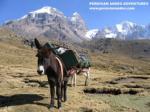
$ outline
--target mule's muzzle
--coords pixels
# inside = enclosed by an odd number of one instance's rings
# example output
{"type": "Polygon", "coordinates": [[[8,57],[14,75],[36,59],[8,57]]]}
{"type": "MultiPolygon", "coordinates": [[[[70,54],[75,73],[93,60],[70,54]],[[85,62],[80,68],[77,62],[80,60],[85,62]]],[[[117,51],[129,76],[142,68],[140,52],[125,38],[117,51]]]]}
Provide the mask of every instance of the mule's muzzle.
{"type": "Polygon", "coordinates": [[[40,65],[38,68],[37,73],[41,75],[45,73],[44,70],[44,66],[40,65]]]}
{"type": "Polygon", "coordinates": [[[40,75],[44,74],[43,73],[43,71],[39,70],[37,70],[37,73],[40,75]]]}

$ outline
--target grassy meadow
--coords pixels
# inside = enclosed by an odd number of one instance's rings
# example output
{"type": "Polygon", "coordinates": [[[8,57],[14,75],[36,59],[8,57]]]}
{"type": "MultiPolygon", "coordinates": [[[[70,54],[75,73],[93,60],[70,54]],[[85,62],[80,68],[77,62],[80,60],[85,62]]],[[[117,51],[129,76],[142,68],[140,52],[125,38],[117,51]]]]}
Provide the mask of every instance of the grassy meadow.
{"type": "MultiPolygon", "coordinates": [[[[63,103],[62,112],[150,112],[150,57],[143,58],[138,56],[139,57],[133,57],[116,52],[116,53],[110,52],[112,53],[89,52],[92,63],[92,67],[90,73],[90,78],[88,86],[84,86],[85,77],[82,75],[77,75],[77,87],[72,87],[68,86],[68,102],[63,103]]],[[[36,56],[36,49],[32,49],[28,46],[22,44],[20,38],[12,32],[5,30],[0,29],[0,112],[51,112],[48,108],[50,99],[49,90],[49,86],[47,83],[47,79],[45,75],[41,76],[36,73],[37,61],[36,56]]],[[[59,110],[55,107],[52,111],[56,112],[59,110]]]]}

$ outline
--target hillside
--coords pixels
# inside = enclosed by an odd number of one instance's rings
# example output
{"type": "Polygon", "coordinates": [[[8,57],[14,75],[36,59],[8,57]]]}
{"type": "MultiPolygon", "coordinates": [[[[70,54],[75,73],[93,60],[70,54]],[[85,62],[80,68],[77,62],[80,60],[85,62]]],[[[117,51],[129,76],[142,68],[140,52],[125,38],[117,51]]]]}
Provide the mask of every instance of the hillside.
{"type": "MultiPolygon", "coordinates": [[[[84,84],[85,77],[81,75],[77,76],[77,87],[70,87],[68,84],[68,101],[63,104],[62,112],[125,112],[149,112],[150,108],[150,84],[149,86],[150,78],[150,71],[149,67],[150,62],[149,57],[145,58],[134,58],[129,55],[123,55],[126,53],[121,50],[126,46],[120,49],[116,47],[116,52],[101,52],[101,50],[96,50],[90,49],[89,52],[93,66],[91,69],[90,83],[89,86],[85,87],[84,84]],[[135,66],[133,67],[133,62],[135,66]]],[[[20,37],[13,32],[9,30],[5,29],[0,29],[0,92],[0,112],[49,112],[48,108],[49,102],[49,90],[46,76],[41,76],[36,73],[37,65],[36,53],[36,49],[32,49],[28,46],[21,43],[20,37]]],[[[55,107],[53,111],[58,111],[55,107]]],[[[82,47],[83,49],[87,49],[87,47],[82,47]]],[[[77,46],[80,48],[82,46],[77,46]]],[[[143,56],[148,56],[147,54],[143,56]]],[[[78,44],[75,44],[74,47],[78,44]]]]}

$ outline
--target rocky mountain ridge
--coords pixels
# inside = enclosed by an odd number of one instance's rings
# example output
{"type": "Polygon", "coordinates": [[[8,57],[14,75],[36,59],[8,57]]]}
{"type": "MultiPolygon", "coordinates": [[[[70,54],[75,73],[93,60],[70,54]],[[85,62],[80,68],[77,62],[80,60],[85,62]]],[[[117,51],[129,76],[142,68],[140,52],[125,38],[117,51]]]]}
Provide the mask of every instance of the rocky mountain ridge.
{"type": "Polygon", "coordinates": [[[129,40],[146,39],[150,39],[150,24],[148,25],[139,25],[135,23],[128,21],[124,21],[111,27],[107,27],[100,29],[94,29],[88,30],[88,29],[84,20],[78,12],[72,13],[74,14],[70,17],[65,16],[63,12],[59,11],[58,9],[47,6],[40,9],[30,12],[24,16],[14,21],[9,21],[4,24],[3,27],[9,28],[21,35],[28,38],[43,37],[43,36],[50,39],[54,39],[64,41],[83,42],[81,41],[85,40],[89,40],[97,38],[113,38],[121,40],[129,40]]]}
{"type": "Polygon", "coordinates": [[[30,12],[26,15],[14,21],[10,21],[4,24],[3,27],[5,27],[9,28],[13,30],[19,34],[33,38],[37,37],[44,36],[48,38],[54,38],[60,40],[71,40],[77,42],[79,42],[85,39],[85,37],[84,35],[87,30],[87,28],[84,21],[81,16],[77,13],[75,13],[71,16],[73,17],[67,17],[60,11],[55,8],[50,7],[46,6],[48,7],[44,7],[35,11],[30,12]]]}
{"type": "MultiPolygon", "coordinates": [[[[116,26],[110,27],[109,27],[101,29],[98,30],[94,37],[90,37],[93,38],[114,38],[124,40],[131,40],[146,39],[150,39],[150,25],[139,25],[135,23],[128,21],[124,21],[120,23],[115,25],[116,26]]],[[[93,33],[95,33],[94,31],[93,33]]]]}

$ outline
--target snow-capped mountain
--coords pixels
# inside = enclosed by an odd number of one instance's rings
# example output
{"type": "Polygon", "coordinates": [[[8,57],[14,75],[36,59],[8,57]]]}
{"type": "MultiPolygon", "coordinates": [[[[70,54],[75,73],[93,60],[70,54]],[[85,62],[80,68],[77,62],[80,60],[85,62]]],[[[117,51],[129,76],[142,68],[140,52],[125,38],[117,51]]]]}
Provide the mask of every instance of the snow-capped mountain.
{"type": "Polygon", "coordinates": [[[116,24],[116,27],[115,25],[117,32],[118,32],[122,34],[127,35],[130,33],[132,33],[132,31],[136,25],[136,24],[128,21],[124,21],[124,22],[119,23],[121,24],[116,24]]]}
{"type": "Polygon", "coordinates": [[[78,30],[87,31],[86,25],[84,20],[83,19],[80,15],[80,14],[76,12],[74,13],[73,14],[70,20],[73,26],[78,30]]]}
{"type": "Polygon", "coordinates": [[[108,38],[123,39],[123,40],[130,39],[128,40],[137,39],[150,39],[150,24],[145,26],[143,25],[139,25],[135,23],[128,21],[124,21],[112,27],[108,27],[101,29],[94,29],[88,30],[85,23],[84,19],[80,16],[80,14],[76,12],[71,15],[73,16],[67,17],[65,16],[63,12],[59,11],[58,9],[47,6],[40,9],[33,11],[32,11],[20,18],[16,20],[6,22],[3,26],[4,27],[9,28],[13,30],[19,34],[25,37],[31,38],[40,37],[44,37],[67,41],[70,40],[76,42],[80,42],[83,40],[88,40],[96,38],[108,38]]]}
{"type": "Polygon", "coordinates": [[[84,39],[88,39],[85,37],[85,34],[88,30],[86,26],[85,22],[82,17],[81,17],[79,13],[75,12],[73,14],[69,19],[71,28],[72,28],[75,34],[79,36],[82,35],[84,39]]]}
{"type": "Polygon", "coordinates": [[[95,35],[96,36],[91,38],[113,38],[125,40],[141,39],[150,39],[150,25],[145,26],[143,25],[139,25],[135,23],[128,21],[124,21],[110,28],[106,28],[100,29],[98,33],[95,35]]]}
{"type": "Polygon", "coordinates": [[[50,38],[66,40],[70,40],[74,41],[79,42],[85,39],[85,37],[84,35],[87,30],[87,28],[84,21],[80,15],[77,12],[72,15],[72,17],[67,17],[60,11],[58,9],[46,6],[40,9],[30,12],[24,16],[14,21],[10,21],[4,24],[3,26],[12,29],[18,33],[24,36],[32,38],[43,36],[50,38]]]}
{"type": "Polygon", "coordinates": [[[50,14],[48,15],[52,15],[55,16],[53,15],[61,17],[65,17],[63,13],[55,8],[54,8],[47,6],[45,7],[44,7],[35,11],[31,12],[30,13],[34,16],[36,16],[36,14],[43,13],[50,14]]]}
{"type": "Polygon", "coordinates": [[[17,20],[21,20],[26,18],[30,16],[32,18],[36,18],[36,17],[40,15],[38,14],[48,14],[54,16],[65,17],[63,13],[55,8],[50,7],[48,6],[44,6],[46,7],[42,7],[42,8],[28,13],[28,15],[25,15],[19,19],[17,20]]]}

